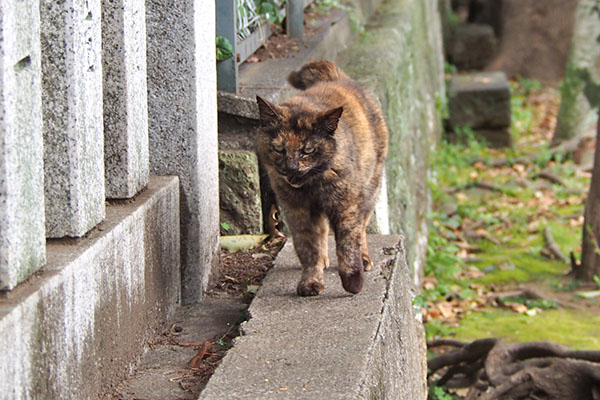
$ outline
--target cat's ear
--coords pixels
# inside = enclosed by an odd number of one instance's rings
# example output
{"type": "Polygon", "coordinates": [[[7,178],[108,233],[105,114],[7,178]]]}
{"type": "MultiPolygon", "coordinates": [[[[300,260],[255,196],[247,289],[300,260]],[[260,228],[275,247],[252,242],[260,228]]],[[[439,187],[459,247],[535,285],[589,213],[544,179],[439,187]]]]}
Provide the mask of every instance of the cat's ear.
{"type": "Polygon", "coordinates": [[[266,127],[273,127],[277,125],[281,120],[281,116],[279,111],[279,107],[263,99],[259,96],[256,96],[259,112],[261,126],[266,127]]]}
{"type": "Polygon", "coordinates": [[[339,107],[327,111],[322,114],[319,118],[318,123],[318,129],[321,131],[331,135],[334,133],[338,126],[339,120],[341,116],[343,111],[343,107],[339,107]]]}

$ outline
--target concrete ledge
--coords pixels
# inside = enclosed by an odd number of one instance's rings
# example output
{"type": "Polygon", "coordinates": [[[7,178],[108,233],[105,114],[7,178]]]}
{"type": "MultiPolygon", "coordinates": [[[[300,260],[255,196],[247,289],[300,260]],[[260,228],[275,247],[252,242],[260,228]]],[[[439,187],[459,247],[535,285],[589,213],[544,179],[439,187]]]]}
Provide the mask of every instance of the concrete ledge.
{"type": "MultiPolygon", "coordinates": [[[[325,293],[313,298],[301,298],[294,293],[301,272],[292,244],[288,242],[277,258],[275,266],[268,274],[249,309],[251,319],[242,326],[243,336],[236,339],[234,347],[230,350],[200,396],[202,400],[231,399],[380,399],[417,400],[426,398],[424,334],[412,304],[414,292],[405,258],[403,239],[399,236],[369,236],[369,244],[375,267],[368,273],[363,290],[359,295],[352,296],[343,291],[334,265],[325,271],[325,293]]],[[[330,261],[335,261],[333,240],[330,241],[330,261]]]]}
{"type": "Polygon", "coordinates": [[[180,299],[179,197],[179,180],[175,177],[152,177],[146,190],[133,200],[107,206],[107,219],[85,238],[53,241],[47,244],[47,264],[41,273],[0,298],[0,391],[2,399],[75,399],[94,398],[120,380],[140,354],[146,339],[162,326],[173,313],[180,299]]]}

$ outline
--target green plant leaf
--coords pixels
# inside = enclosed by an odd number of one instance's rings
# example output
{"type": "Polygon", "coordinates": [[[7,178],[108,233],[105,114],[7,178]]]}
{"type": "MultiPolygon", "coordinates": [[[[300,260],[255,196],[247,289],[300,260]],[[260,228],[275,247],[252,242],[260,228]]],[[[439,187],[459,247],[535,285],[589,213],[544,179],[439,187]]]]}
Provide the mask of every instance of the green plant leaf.
{"type": "MultiPolygon", "coordinates": [[[[230,41],[226,38],[222,36],[216,36],[216,59],[219,61],[227,60],[233,56],[233,47],[230,41]]],[[[223,228],[226,229],[228,228],[223,228]]]]}

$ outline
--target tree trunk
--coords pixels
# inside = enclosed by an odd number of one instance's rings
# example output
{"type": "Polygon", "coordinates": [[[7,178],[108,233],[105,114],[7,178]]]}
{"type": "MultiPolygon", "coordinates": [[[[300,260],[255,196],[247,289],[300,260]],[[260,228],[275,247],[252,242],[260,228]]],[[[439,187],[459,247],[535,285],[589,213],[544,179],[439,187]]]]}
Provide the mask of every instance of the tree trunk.
{"type": "MultiPolygon", "coordinates": [[[[538,80],[547,83],[555,84],[562,79],[565,72],[574,25],[574,17],[578,0],[502,0],[501,13],[501,33],[499,47],[495,57],[485,69],[489,71],[500,70],[506,73],[510,78],[521,76],[525,78],[538,80]]],[[[487,0],[491,1],[500,2],[497,0],[487,0]]]]}
{"type": "Polygon", "coordinates": [[[588,198],[585,206],[583,231],[582,254],[581,264],[575,271],[576,277],[585,281],[592,281],[594,275],[600,276],[600,121],[598,122],[596,145],[594,160],[594,165],[588,198]]]}
{"type": "Polygon", "coordinates": [[[575,137],[595,128],[597,117],[595,110],[597,106],[590,97],[597,97],[597,94],[589,92],[600,83],[600,67],[597,62],[600,52],[600,43],[598,39],[600,35],[600,0],[579,0],[576,12],[575,23],[571,47],[564,78],[560,89],[561,103],[557,119],[557,124],[552,143],[556,144],[567,139],[575,137]]]}

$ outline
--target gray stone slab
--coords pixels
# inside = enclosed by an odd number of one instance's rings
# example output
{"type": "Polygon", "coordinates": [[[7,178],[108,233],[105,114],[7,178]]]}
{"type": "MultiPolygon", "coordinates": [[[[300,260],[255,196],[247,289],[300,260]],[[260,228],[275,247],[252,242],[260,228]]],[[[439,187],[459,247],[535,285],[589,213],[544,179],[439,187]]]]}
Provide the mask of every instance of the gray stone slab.
{"type": "Polygon", "coordinates": [[[497,42],[493,28],[490,25],[469,23],[456,25],[451,28],[451,38],[448,45],[447,54],[449,61],[461,70],[476,70],[483,69],[492,59],[496,55],[497,42]]]}
{"type": "Polygon", "coordinates": [[[39,34],[40,30],[39,5],[37,1],[29,2],[10,0],[2,3],[0,22],[0,289],[11,289],[41,267],[45,261],[45,247],[43,165],[41,102],[41,75],[39,34]]]}
{"type": "Polygon", "coordinates": [[[44,149],[46,235],[52,239],[66,236],[81,237],[103,219],[105,213],[104,165],[101,40],[101,13],[100,0],[75,0],[67,2],[59,2],[52,0],[40,0],[42,64],[42,98],[44,149]]]}
{"type": "Polygon", "coordinates": [[[152,177],[147,189],[134,200],[107,206],[107,219],[84,239],[66,239],[49,241],[47,253],[47,264],[41,273],[0,298],[0,392],[3,399],[95,399],[102,391],[118,382],[139,356],[148,338],[164,328],[166,322],[173,314],[180,298],[179,249],[179,200],[178,179],[174,177],[152,177]]]}
{"type": "Polygon", "coordinates": [[[330,243],[332,267],[325,271],[325,290],[320,296],[307,298],[296,296],[296,285],[300,275],[300,266],[290,241],[281,251],[249,308],[250,320],[242,325],[243,333],[235,342],[201,394],[200,400],[225,399],[361,399],[382,398],[414,400],[426,399],[424,337],[422,327],[412,304],[414,293],[401,239],[397,236],[369,236],[369,245],[375,266],[366,276],[364,288],[360,294],[353,296],[343,291],[335,266],[334,245],[330,243]]]}
{"type": "Polygon", "coordinates": [[[147,185],[149,174],[147,86],[146,79],[146,43],[145,2],[141,0],[102,0],[102,44],[104,116],[105,189],[107,198],[130,198],[147,185]]]}
{"type": "Polygon", "coordinates": [[[511,117],[510,98],[510,86],[506,76],[503,72],[490,72],[460,75],[452,77],[449,88],[449,98],[450,126],[469,126],[474,129],[483,128],[487,129],[506,128],[510,126],[511,117]]]}
{"type": "Polygon", "coordinates": [[[219,150],[219,179],[220,207],[221,235],[258,234],[263,233],[263,220],[258,159],[254,151],[238,150],[219,150]]]}
{"type": "Polygon", "coordinates": [[[186,303],[201,301],[212,268],[218,267],[219,206],[218,201],[218,148],[216,90],[215,2],[201,2],[190,0],[171,2],[152,0],[146,2],[149,127],[150,159],[151,173],[159,175],[172,174],[181,177],[181,203],[182,271],[183,299],[186,303]]]}

